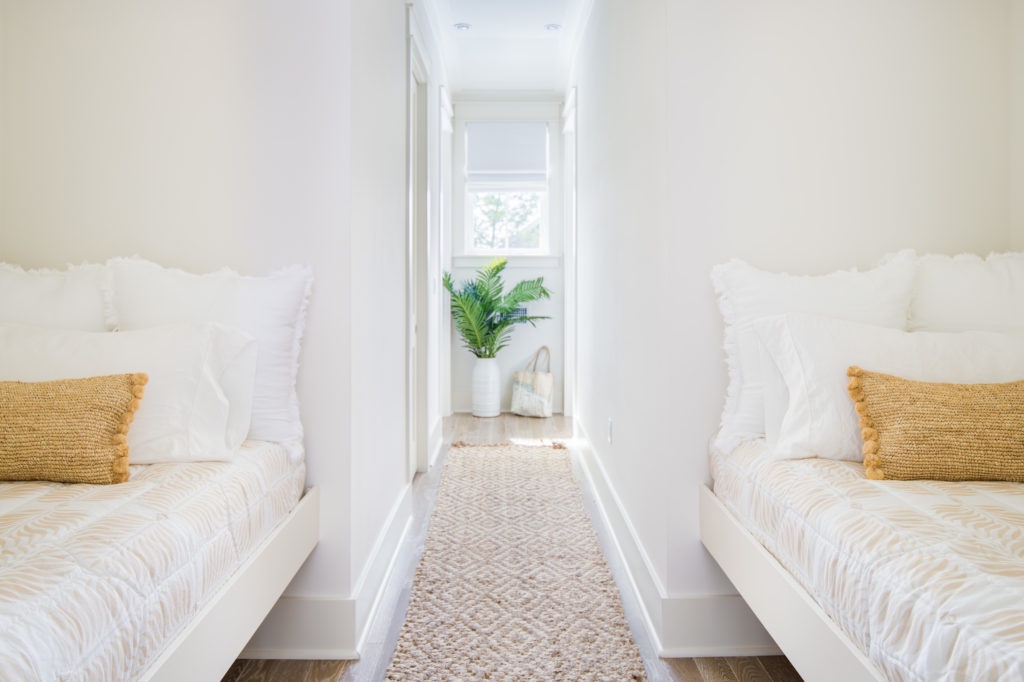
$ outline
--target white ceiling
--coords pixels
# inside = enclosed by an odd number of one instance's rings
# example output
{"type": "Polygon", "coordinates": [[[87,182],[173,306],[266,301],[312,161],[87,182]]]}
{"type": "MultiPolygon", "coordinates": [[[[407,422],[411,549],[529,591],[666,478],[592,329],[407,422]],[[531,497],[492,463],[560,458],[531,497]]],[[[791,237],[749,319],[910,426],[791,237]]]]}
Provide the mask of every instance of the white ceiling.
{"type": "Polygon", "coordinates": [[[502,90],[563,91],[568,83],[571,52],[579,33],[587,0],[426,0],[423,7],[431,17],[441,43],[450,89],[454,92],[502,90]],[[466,23],[472,27],[466,31],[459,31],[453,26],[457,23],[466,23]],[[559,24],[563,28],[558,31],[547,30],[547,24],[559,24]]]}

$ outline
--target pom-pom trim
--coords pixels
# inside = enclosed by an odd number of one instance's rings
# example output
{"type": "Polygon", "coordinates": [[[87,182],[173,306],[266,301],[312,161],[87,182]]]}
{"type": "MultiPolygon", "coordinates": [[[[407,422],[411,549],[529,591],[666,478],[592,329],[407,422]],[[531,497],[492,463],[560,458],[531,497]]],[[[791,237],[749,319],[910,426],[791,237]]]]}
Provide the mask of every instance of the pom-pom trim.
{"type": "Polygon", "coordinates": [[[885,477],[879,452],[879,434],[869,413],[862,381],[864,372],[860,367],[850,366],[847,371],[847,376],[849,377],[848,390],[850,396],[854,403],[855,409],[858,415],[862,438],[864,442],[863,449],[866,478],[873,480],[884,480],[885,477]]]}

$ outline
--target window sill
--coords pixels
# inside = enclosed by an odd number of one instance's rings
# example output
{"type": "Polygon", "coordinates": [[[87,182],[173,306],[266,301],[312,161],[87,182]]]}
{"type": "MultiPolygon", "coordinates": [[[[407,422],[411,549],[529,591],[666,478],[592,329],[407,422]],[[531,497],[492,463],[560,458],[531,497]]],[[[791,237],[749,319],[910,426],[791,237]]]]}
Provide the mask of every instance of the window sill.
{"type": "Polygon", "coordinates": [[[527,256],[523,255],[491,256],[462,256],[453,256],[452,268],[470,268],[474,269],[482,267],[488,264],[497,257],[504,257],[507,261],[507,268],[557,268],[561,266],[561,256],[527,256]]]}

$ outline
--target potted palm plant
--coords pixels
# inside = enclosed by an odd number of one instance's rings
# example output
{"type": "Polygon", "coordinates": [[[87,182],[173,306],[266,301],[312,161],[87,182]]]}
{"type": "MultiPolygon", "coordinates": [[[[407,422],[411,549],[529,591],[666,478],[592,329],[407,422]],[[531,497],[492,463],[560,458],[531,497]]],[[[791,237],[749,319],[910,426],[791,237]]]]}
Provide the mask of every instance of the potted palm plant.
{"type": "Polygon", "coordinates": [[[463,341],[463,346],[477,357],[473,372],[473,416],[492,417],[500,414],[500,373],[496,358],[498,351],[507,346],[515,325],[526,323],[534,325],[536,320],[549,319],[545,316],[525,315],[524,304],[544,298],[550,298],[550,291],[543,286],[543,277],[521,281],[505,293],[502,275],[507,263],[504,258],[498,258],[477,271],[475,279],[464,282],[457,289],[449,272],[443,274],[443,284],[451,296],[451,309],[455,327],[463,341]]]}

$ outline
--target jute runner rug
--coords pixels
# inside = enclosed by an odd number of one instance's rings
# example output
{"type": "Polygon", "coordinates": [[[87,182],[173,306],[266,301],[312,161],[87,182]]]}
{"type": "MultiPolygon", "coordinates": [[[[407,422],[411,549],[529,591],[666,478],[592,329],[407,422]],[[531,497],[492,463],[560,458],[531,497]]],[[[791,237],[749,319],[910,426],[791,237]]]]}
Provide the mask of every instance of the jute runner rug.
{"type": "Polygon", "coordinates": [[[387,680],[494,680],[498,681],[645,680],[644,668],[623,613],[619,593],[603,556],[572,474],[568,450],[547,447],[497,446],[453,447],[448,456],[423,552],[413,583],[407,615],[388,674],[387,680]]]}

